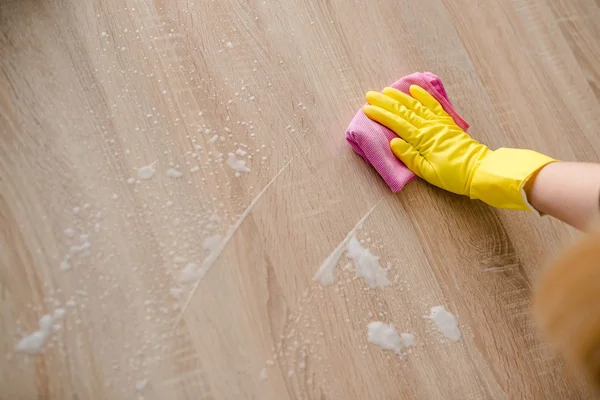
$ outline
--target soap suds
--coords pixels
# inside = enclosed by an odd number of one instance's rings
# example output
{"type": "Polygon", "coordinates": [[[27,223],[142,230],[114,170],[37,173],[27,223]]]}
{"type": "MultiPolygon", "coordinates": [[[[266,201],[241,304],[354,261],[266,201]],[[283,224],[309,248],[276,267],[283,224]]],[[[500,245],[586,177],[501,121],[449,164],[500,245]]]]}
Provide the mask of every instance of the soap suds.
{"type": "Polygon", "coordinates": [[[375,321],[368,324],[368,341],[373,344],[378,345],[381,349],[393,351],[401,358],[403,349],[413,346],[415,340],[414,335],[407,333],[403,333],[399,335],[394,325],[385,323],[380,321],[375,321]]]}
{"type": "Polygon", "coordinates": [[[219,235],[213,235],[204,239],[202,245],[203,249],[211,252],[207,258],[203,262],[202,266],[200,266],[196,263],[192,262],[187,264],[183,269],[180,275],[179,280],[180,283],[187,284],[195,282],[203,278],[207,270],[206,265],[206,261],[222,250],[220,248],[223,242],[223,237],[219,235]]]}
{"type": "Polygon", "coordinates": [[[179,299],[183,291],[183,289],[179,287],[174,287],[170,288],[170,295],[175,299],[179,299]]]}
{"type": "Polygon", "coordinates": [[[48,331],[51,329],[53,321],[53,317],[50,315],[45,315],[40,318],[40,319],[38,323],[40,330],[44,331],[48,331]]]}
{"type": "Polygon", "coordinates": [[[140,179],[142,179],[147,180],[152,178],[155,173],[154,164],[149,164],[151,165],[144,166],[138,169],[138,175],[140,179]]]}
{"type": "Polygon", "coordinates": [[[15,351],[31,354],[38,354],[43,352],[46,339],[51,335],[54,325],[61,320],[66,315],[66,310],[62,308],[56,308],[51,316],[48,314],[41,317],[38,322],[39,330],[25,336],[19,341],[15,347],[15,351]]]}
{"type": "Polygon", "coordinates": [[[404,332],[400,334],[403,344],[405,348],[412,347],[415,345],[415,337],[414,335],[409,333],[404,332]]]}
{"type": "Polygon", "coordinates": [[[251,171],[246,165],[246,161],[244,160],[239,160],[237,159],[235,154],[233,153],[228,153],[227,164],[229,167],[238,172],[243,172],[247,173],[251,171]]]}
{"type": "Polygon", "coordinates": [[[69,257],[68,255],[61,261],[60,266],[60,270],[62,271],[66,271],[70,269],[71,269],[71,265],[69,261],[69,257]]]}
{"type": "Polygon", "coordinates": [[[23,352],[29,354],[37,354],[43,352],[44,343],[48,335],[49,334],[41,330],[38,330],[22,338],[16,346],[16,351],[23,352]]]}
{"type": "Polygon", "coordinates": [[[222,236],[218,235],[214,235],[204,239],[204,240],[202,244],[203,249],[211,251],[213,251],[218,248],[218,247],[221,243],[223,239],[222,236]]]}
{"type": "Polygon", "coordinates": [[[377,206],[379,202],[366,213],[350,231],[347,235],[329,255],[323,262],[314,276],[312,280],[318,282],[324,285],[328,285],[334,283],[334,270],[339,261],[339,260],[345,249],[347,243],[354,235],[357,230],[361,229],[363,224],[377,206]]]}
{"type": "Polygon", "coordinates": [[[188,263],[184,268],[181,273],[179,279],[180,282],[186,284],[184,283],[189,283],[194,282],[202,277],[199,276],[198,265],[195,263],[188,263]]]}
{"type": "Polygon", "coordinates": [[[188,263],[181,272],[179,279],[180,283],[187,284],[195,282],[202,279],[207,271],[206,262],[217,255],[222,251],[221,246],[223,242],[223,237],[219,235],[214,235],[204,239],[202,244],[203,250],[209,250],[210,252],[209,256],[204,260],[202,266],[200,266],[196,263],[188,263]]]}
{"type": "Polygon", "coordinates": [[[80,235],[80,238],[82,242],[80,245],[74,245],[70,247],[70,255],[74,255],[76,254],[88,252],[91,248],[91,244],[89,240],[89,236],[84,234],[85,235],[80,235]]]}
{"type": "Polygon", "coordinates": [[[346,252],[346,256],[353,261],[356,276],[364,279],[365,283],[371,288],[384,287],[389,285],[390,283],[387,276],[387,270],[381,267],[379,263],[379,258],[371,253],[369,249],[364,248],[354,235],[353,235],[347,243],[346,252]]]}
{"type": "Polygon", "coordinates": [[[167,170],[167,176],[171,178],[181,178],[183,175],[183,173],[175,169],[171,168],[167,170]]]}
{"type": "Polygon", "coordinates": [[[446,310],[443,306],[436,306],[431,308],[430,316],[425,316],[426,319],[429,319],[434,322],[439,332],[443,334],[447,338],[453,342],[458,342],[461,338],[461,334],[456,317],[451,313],[446,310]]]}
{"type": "Polygon", "coordinates": [[[72,257],[77,256],[75,255],[81,254],[85,256],[89,255],[89,252],[91,248],[91,244],[89,240],[89,236],[86,234],[81,234],[79,239],[83,242],[78,245],[72,245],[67,252],[60,263],[60,271],[67,271],[72,268],[71,261],[72,257]]]}
{"type": "Polygon", "coordinates": [[[52,322],[54,322],[63,318],[66,314],[66,310],[63,308],[56,308],[53,313],[52,318],[52,322]]]}

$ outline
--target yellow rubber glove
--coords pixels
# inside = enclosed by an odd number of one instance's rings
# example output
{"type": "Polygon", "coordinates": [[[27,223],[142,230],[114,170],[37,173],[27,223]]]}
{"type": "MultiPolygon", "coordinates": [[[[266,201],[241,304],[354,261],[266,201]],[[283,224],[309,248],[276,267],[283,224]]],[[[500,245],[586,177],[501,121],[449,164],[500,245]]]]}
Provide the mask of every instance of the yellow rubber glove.
{"type": "Polygon", "coordinates": [[[447,114],[437,100],[421,87],[412,84],[410,91],[412,97],[393,88],[385,88],[382,93],[369,91],[366,97],[369,104],[364,109],[365,114],[371,119],[393,130],[399,137],[392,140],[389,145],[394,154],[413,172],[430,183],[443,189],[475,199],[479,199],[494,207],[521,210],[533,209],[526,200],[523,188],[528,179],[540,169],[555,160],[530,150],[501,148],[493,151],[473,139],[455,123],[452,117],[447,114]]]}

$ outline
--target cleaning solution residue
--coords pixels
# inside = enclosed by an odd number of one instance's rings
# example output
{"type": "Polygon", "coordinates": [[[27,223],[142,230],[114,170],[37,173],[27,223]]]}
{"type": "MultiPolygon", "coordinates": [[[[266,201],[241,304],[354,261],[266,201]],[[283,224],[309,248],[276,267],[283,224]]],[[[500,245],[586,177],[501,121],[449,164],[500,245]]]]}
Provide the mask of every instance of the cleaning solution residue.
{"type": "Polygon", "coordinates": [[[228,153],[227,164],[228,166],[237,172],[242,172],[246,173],[250,172],[250,168],[246,167],[246,162],[243,160],[239,160],[237,159],[235,154],[233,153],[228,153]]]}
{"type": "Polygon", "coordinates": [[[461,332],[456,318],[453,314],[449,312],[442,306],[436,306],[431,308],[430,316],[425,316],[426,319],[429,319],[434,322],[439,332],[443,334],[447,338],[453,342],[458,342],[461,338],[461,332]]]}
{"type": "Polygon", "coordinates": [[[183,173],[177,169],[171,168],[167,170],[167,176],[174,179],[181,178],[183,175],[183,173]]]}
{"type": "Polygon", "coordinates": [[[213,251],[217,249],[221,244],[223,240],[223,237],[219,235],[213,235],[203,240],[202,247],[206,250],[213,251]]]}
{"type": "Polygon", "coordinates": [[[353,235],[347,243],[346,250],[346,256],[353,261],[356,276],[363,279],[370,288],[384,287],[389,285],[390,283],[387,276],[387,270],[381,267],[378,257],[371,253],[369,249],[364,248],[354,235],[353,235]]]}
{"type": "Polygon", "coordinates": [[[375,321],[368,324],[368,341],[373,344],[378,345],[381,349],[393,351],[402,359],[402,351],[409,347],[414,346],[415,339],[414,335],[407,333],[398,334],[397,330],[393,324],[389,324],[379,321],[375,321]]]}
{"type": "Polygon", "coordinates": [[[313,278],[313,281],[319,282],[323,285],[328,285],[333,283],[335,279],[334,274],[334,270],[340,259],[348,242],[363,225],[366,220],[381,201],[380,201],[371,208],[357,223],[346,236],[322,263],[313,278]]]}
{"type": "Polygon", "coordinates": [[[138,169],[138,175],[140,179],[142,179],[146,180],[151,179],[154,175],[155,173],[154,164],[150,164],[142,167],[138,169]]]}
{"type": "Polygon", "coordinates": [[[39,330],[23,337],[17,344],[15,348],[16,351],[31,354],[37,354],[43,352],[46,339],[57,329],[58,325],[56,327],[53,325],[62,320],[66,314],[66,310],[62,308],[56,308],[52,315],[45,315],[40,318],[38,324],[39,330]]]}
{"type": "Polygon", "coordinates": [[[179,278],[179,282],[185,284],[194,282],[199,279],[198,265],[197,264],[192,262],[193,263],[188,263],[182,270],[179,278]]]}

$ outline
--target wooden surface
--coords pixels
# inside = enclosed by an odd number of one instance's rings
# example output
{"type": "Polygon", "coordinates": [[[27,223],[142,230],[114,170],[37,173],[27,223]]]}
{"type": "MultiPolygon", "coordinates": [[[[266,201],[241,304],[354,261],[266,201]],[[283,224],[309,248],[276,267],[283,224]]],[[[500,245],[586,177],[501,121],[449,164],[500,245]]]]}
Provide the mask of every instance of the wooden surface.
{"type": "Polygon", "coordinates": [[[600,161],[600,7],[594,0],[402,1],[309,0],[83,1],[1,0],[0,5],[0,373],[0,399],[502,399],[581,399],[591,397],[579,378],[566,371],[538,336],[530,314],[530,291],[539,270],[574,233],[557,222],[522,213],[498,211],[416,181],[393,196],[381,180],[346,144],[342,133],[369,89],[378,89],[408,73],[429,69],[441,77],[458,111],[471,123],[471,135],[491,146],[529,147],[565,160],[600,161]],[[358,236],[387,265],[392,286],[370,290],[339,262],[334,285],[323,287],[311,279],[321,263],[375,204],[358,236]],[[379,319],[416,335],[417,345],[403,360],[367,342],[367,323],[379,319]],[[58,331],[47,340],[43,355],[26,355],[13,351],[21,336],[37,329],[38,318],[73,300],[58,331]],[[435,305],[443,305],[458,317],[464,338],[458,343],[447,342],[423,316],[435,305]],[[235,150],[247,144],[251,172],[238,177],[216,154],[235,150]],[[204,263],[212,267],[198,284],[179,285],[180,272],[188,262],[204,263]],[[202,242],[215,233],[227,238],[214,263],[202,242]],[[92,247],[70,257],[71,270],[60,271],[61,260],[86,239],[92,247]],[[140,167],[154,163],[155,176],[132,184],[140,167]],[[179,180],[166,175],[170,167],[184,172],[179,180]]]}

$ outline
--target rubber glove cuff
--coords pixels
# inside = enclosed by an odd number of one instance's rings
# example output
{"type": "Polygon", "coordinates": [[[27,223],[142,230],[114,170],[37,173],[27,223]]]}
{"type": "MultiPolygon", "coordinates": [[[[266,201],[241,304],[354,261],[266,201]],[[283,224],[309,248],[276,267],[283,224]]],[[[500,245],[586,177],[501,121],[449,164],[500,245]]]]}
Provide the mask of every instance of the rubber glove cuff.
{"type": "Polygon", "coordinates": [[[523,188],[529,178],[547,164],[558,161],[549,157],[531,150],[522,149],[500,148],[487,154],[476,169],[471,182],[469,196],[473,199],[478,199],[494,207],[517,210],[529,210],[537,212],[528,202],[523,188]]]}

